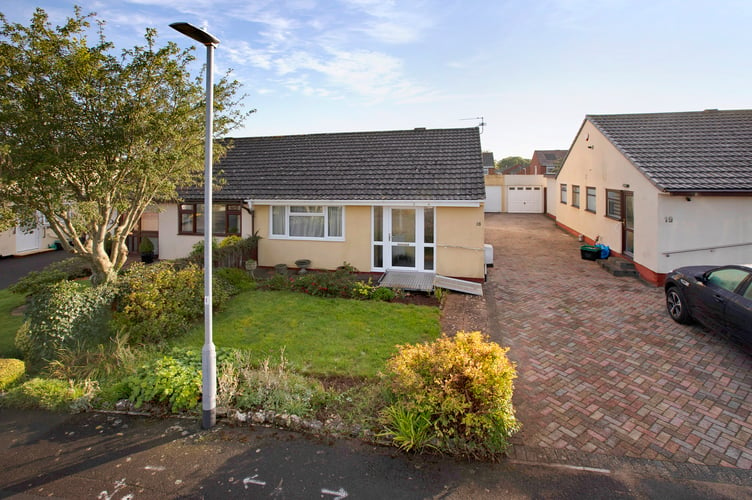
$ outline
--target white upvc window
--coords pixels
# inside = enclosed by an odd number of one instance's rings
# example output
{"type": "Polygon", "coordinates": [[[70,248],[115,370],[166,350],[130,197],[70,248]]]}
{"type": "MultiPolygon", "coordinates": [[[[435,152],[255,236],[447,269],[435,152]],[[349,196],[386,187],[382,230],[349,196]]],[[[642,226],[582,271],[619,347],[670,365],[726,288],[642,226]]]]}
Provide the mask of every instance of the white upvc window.
{"type": "Polygon", "coordinates": [[[340,241],[344,240],[344,208],[340,206],[302,205],[276,205],[271,207],[270,214],[270,223],[271,231],[270,238],[277,239],[331,240],[340,241]]]}

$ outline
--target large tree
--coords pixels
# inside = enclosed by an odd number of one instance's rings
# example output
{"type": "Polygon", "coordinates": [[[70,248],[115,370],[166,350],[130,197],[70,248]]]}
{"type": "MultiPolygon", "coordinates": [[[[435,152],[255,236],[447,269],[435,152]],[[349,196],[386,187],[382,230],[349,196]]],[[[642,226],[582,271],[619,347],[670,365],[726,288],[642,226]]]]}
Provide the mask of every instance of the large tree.
{"type": "MultiPolygon", "coordinates": [[[[151,202],[177,200],[177,187],[202,183],[204,140],[205,95],[201,77],[192,78],[187,67],[194,60],[193,49],[181,50],[174,42],[158,48],[155,29],[146,29],[145,44],[116,53],[113,45],[104,38],[104,24],[93,14],[83,15],[78,7],[64,25],[52,27],[44,10],[37,8],[28,26],[8,22],[1,13],[0,52],[0,226],[33,220],[36,212],[42,213],[66,249],[89,259],[99,282],[112,280],[127,260],[126,238],[151,202]],[[90,19],[97,21],[96,41],[90,44],[86,36],[91,33],[90,19]],[[105,249],[105,238],[110,233],[113,242],[109,254],[105,249]]],[[[237,95],[239,84],[225,75],[215,86],[215,134],[222,137],[246,116],[239,110],[237,95]]],[[[218,157],[224,152],[220,143],[214,148],[218,157]]]]}
{"type": "Polygon", "coordinates": [[[531,161],[530,159],[526,159],[518,156],[509,156],[497,161],[496,168],[501,171],[508,168],[513,167],[520,166],[525,167],[529,165],[531,161]]]}

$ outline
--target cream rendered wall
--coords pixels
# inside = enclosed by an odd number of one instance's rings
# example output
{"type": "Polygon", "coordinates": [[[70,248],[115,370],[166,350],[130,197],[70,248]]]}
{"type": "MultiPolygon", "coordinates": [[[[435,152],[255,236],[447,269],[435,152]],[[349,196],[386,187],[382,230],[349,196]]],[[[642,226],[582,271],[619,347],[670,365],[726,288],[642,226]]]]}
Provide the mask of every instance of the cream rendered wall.
{"type": "Polygon", "coordinates": [[[657,272],[666,273],[677,267],[692,265],[719,265],[733,263],[752,264],[752,197],[690,196],[688,202],[686,196],[659,196],[658,227],[660,242],[657,252],[657,272]],[[746,244],[728,248],[708,249],[715,246],[746,244]],[[663,253],[682,250],[698,250],[690,252],[674,253],[667,256],[663,253]]]}
{"type": "MultiPolygon", "coordinates": [[[[313,269],[334,269],[346,262],[363,271],[371,271],[372,240],[371,235],[371,206],[346,206],[344,211],[345,225],[345,241],[323,241],[276,239],[269,238],[270,230],[269,206],[255,205],[252,229],[251,217],[243,210],[242,237],[250,236],[256,230],[261,237],[259,244],[259,265],[268,267],[284,263],[293,268],[297,259],[311,259],[313,269]]],[[[436,207],[436,272],[448,276],[482,279],[485,275],[484,254],[484,213],[482,205],[470,208],[436,207]]],[[[203,236],[190,236],[178,235],[178,219],[177,204],[160,206],[159,223],[160,259],[173,259],[187,256],[195,243],[203,240],[203,236]]]]}
{"type": "MultiPolygon", "coordinates": [[[[0,232],[0,256],[8,256],[17,254],[16,241],[16,232],[19,228],[15,228],[0,232]]],[[[48,247],[58,240],[57,235],[49,228],[45,228],[40,225],[38,230],[40,235],[39,242],[39,247],[35,250],[22,253],[25,255],[47,251],[51,248],[48,247]]]]}
{"type": "MultiPolygon", "coordinates": [[[[159,207],[159,258],[165,260],[172,259],[183,258],[189,255],[194,244],[204,241],[204,235],[182,235],[178,234],[179,224],[177,204],[161,204],[159,207]]],[[[241,236],[245,238],[251,236],[253,231],[251,217],[245,210],[241,210],[241,236]]],[[[218,242],[225,238],[222,237],[214,237],[218,242]]]]}
{"type": "Polygon", "coordinates": [[[485,278],[484,253],[484,215],[483,206],[478,207],[436,207],[436,237],[437,241],[436,258],[436,270],[437,274],[453,277],[481,279],[485,278]]]}
{"type": "Polygon", "coordinates": [[[10,229],[5,231],[0,232],[0,256],[7,256],[15,254],[16,249],[16,245],[14,229],[10,229]]]}
{"type": "Polygon", "coordinates": [[[334,269],[346,262],[362,271],[370,271],[371,241],[371,209],[367,206],[346,206],[344,210],[345,228],[345,241],[324,241],[275,239],[269,238],[269,207],[256,205],[255,210],[256,228],[262,238],[259,243],[259,266],[273,266],[277,264],[286,264],[290,267],[294,267],[294,262],[299,259],[310,259],[312,269],[334,269]]]}
{"type": "Polygon", "coordinates": [[[556,179],[555,177],[546,177],[546,213],[552,217],[556,218],[557,213],[556,211],[558,199],[558,191],[556,179]]]}
{"type": "Polygon", "coordinates": [[[658,213],[657,188],[612,145],[591,123],[586,121],[577,137],[557,178],[552,195],[554,207],[549,209],[555,211],[557,222],[593,240],[600,235],[600,242],[609,246],[615,251],[621,253],[622,249],[621,222],[606,218],[606,189],[632,191],[634,195],[635,237],[634,261],[655,271],[658,263],[657,255],[658,213]],[[587,187],[596,187],[596,214],[586,211],[587,187]],[[572,185],[580,185],[580,208],[572,207],[572,185]],[[567,205],[560,203],[560,187],[563,183],[567,185],[567,205]]]}

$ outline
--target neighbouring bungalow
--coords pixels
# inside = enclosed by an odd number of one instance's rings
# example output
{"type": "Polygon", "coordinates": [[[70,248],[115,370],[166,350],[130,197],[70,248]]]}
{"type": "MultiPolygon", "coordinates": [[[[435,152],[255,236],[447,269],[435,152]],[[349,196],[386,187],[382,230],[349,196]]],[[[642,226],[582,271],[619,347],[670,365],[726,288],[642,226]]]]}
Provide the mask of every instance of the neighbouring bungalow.
{"type": "MultiPolygon", "coordinates": [[[[214,169],[223,186],[214,193],[212,215],[216,237],[260,235],[258,266],[267,267],[285,264],[294,269],[296,260],[309,259],[313,269],[333,270],[347,262],[361,271],[380,273],[391,269],[439,274],[450,277],[481,281],[485,274],[484,249],[484,180],[479,132],[477,128],[447,129],[418,129],[411,130],[239,138],[231,139],[232,147],[214,169]]],[[[184,257],[203,236],[203,187],[182,191],[183,203],[162,206],[159,216],[159,246],[161,259],[184,257]]]]}
{"type": "Polygon", "coordinates": [[[557,224],[574,234],[583,235],[586,242],[593,242],[597,237],[615,253],[633,262],[641,276],[652,283],[662,284],[669,270],[686,265],[714,265],[752,262],[752,110],[708,110],[700,112],[604,115],[587,115],[556,178],[558,198],[555,212],[557,224]]]}
{"type": "Polygon", "coordinates": [[[47,251],[56,248],[55,242],[58,241],[56,234],[49,227],[49,225],[43,215],[37,212],[37,224],[29,227],[20,226],[20,225],[8,230],[0,232],[0,257],[17,256],[22,256],[47,251]]]}

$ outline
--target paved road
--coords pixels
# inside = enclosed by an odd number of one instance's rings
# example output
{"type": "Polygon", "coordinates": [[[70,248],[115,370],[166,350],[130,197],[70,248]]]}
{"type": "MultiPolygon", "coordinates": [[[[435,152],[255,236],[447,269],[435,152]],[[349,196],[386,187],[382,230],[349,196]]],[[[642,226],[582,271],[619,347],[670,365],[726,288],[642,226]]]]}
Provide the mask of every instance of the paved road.
{"type": "Polygon", "coordinates": [[[11,257],[0,259],[0,289],[6,288],[31,271],[39,270],[52,263],[66,258],[71,255],[64,251],[51,251],[20,257],[11,257]]]}
{"type": "Polygon", "coordinates": [[[508,461],[500,464],[459,462],[441,457],[420,457],[403,454],[392,448],[375,447],[356,441],[308,437],[289,432],[265,428],[237,428],[221,423],[210,431],[199,431],[197,420],[151,419],[121,415],[83,414],[70,416],[39,412],[1,410],[0,421],[0,497],[24,499],[40,497],[118,499],[194,498],[371,499],[418,499],[422,498],[477,499],[657,498],[666,499],[744,498],[752,495],[751,487],[640,476],[619,471],[592,471],[508,461]]]}
{"type": "Polygon", "coordinates": [[[696,326],[676,325],[665,313],[663,291],[630,277],[613,277],[594,262],[580,259],[578,242],[543,215],[495,214],[486,217],[486,240],[494,245],[494,264],[485,287],[490,337],[511,349],[508,355],[519,363],[514,400],[524,430],[515,437],[515,454],[559,457],[586,464],[626,458],[649,467],[696,467],[711,475],[747,473],[752,466],[752,355],[747,347],[696,326]]]}

